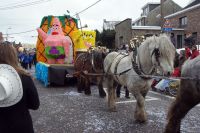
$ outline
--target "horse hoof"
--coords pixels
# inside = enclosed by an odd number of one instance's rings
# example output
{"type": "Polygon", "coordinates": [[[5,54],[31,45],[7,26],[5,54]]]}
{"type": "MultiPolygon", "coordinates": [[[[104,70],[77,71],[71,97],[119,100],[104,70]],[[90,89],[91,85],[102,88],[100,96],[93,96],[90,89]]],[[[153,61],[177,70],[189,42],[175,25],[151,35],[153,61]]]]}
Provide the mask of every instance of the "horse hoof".
{"type": "Polygon", "coordinates": [[[135,121],[139,123],[145,123],[147,121],[147,117],[143,114],[141,114],[137,115],[139,114],[135,115],[135,121]]]}
{"type": "Polygon", "coordinates": [[[138,119],[134,121],[137,123],[142,124],[143,124],[147,122],[147,120],[140,120],[138,119]]]}
{"type": "Polygon", "coordinates": [[[148,120],[147,119],[146,117],[142,118],[135,118],[135,121],[138,123],[144,123],[148,120]]]}
{"type": "Polygon", "coordinates": [[[82,93],[82,91],[78,91],[78,93],[82,93]]]}
{"type": "Polygon", "coordinates": [[[91,95],[91,91],[85,91],[84,93],[87,95],[91,95]]]}
{"type": "Polygon", "coordinates": [[[91,96],[91,93],[85,93],[85,95],[90,96],[91,96]]]}
{"type": "Polygon", "coordinates": [[[100,95],[101,98],[105,98],[107,96],[105,95],[100,95]]]}
{"type": "Polygon", "coordinates": [[[112,112],[117,112],[117,111],[116,107],[112,107],[114,108],[110,108],[109,111],[112,112]]]}

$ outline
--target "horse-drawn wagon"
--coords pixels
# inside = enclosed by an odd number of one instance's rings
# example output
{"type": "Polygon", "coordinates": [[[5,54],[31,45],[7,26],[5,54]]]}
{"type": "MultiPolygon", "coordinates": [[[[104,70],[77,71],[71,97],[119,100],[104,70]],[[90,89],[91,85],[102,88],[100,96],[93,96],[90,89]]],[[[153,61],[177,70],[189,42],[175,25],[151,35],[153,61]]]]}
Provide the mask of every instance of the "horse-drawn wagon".
{"type": "Polygon", "coordinates": [[[47,86],[51,83],[54,83],[59,85],[63,85],[65,82],[66,77],[71,77],[74,72],[74,63],[76,58],[78,54],[82,52],[86,52],[88,48],[95,45],[95,41],[96,33],[95,31],[88,31],[80,30],[78,27],[78,20],[68,15],[63,15],[65,16],[47,16],[43,17],[38,33],[39,33],[37,41],[36,50],[37,60],[38,62],[36,66],[36,78],[44,83],[45,86],[47,86]],[[54,42],[56,38],[55,34],[56,33],[52,31],[57,29],[58,24],[60,27],[61,31],[64,38],[61,42],[67,41],[67,46],[66,48],[63,44],[64,49],[67,54],[60,62],[52,62],[48,57],[50,56],[46,54],[48,54],[53,51],[54,52],[62,52],[62,50],[56,48],[58,47],[54,46],[54,42]],[[54,38],[50,40],[50,43],[46,43],[48,39],[45,40],[44,37],[48,38],[51,34],[54,38]],[[51,45],[51,50],[47,51],[48,46],[46,45],[51,45]],[[57,24],[55,24],[55,22],[57,18],[57,24]],[[54,49],[52,49],[53,46],[54,49]]]}

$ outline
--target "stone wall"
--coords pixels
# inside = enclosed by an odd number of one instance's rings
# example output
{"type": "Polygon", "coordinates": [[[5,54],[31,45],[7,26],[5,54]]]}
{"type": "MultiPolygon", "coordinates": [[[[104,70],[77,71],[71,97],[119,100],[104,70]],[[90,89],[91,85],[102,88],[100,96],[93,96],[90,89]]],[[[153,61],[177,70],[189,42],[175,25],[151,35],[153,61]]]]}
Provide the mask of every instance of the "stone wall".
{"type": "Polygon", "coordinates": [[[115,48],[121,48],[123,44],[129,44],[130,42],[130,40],[132,36],[132,31],[131,27],[132,21],[129,17],[128,19],[126,19],[123,21],[122,21],[116,25],[115,26],[115,32],[116,30],[115,39],[115,48]]]}

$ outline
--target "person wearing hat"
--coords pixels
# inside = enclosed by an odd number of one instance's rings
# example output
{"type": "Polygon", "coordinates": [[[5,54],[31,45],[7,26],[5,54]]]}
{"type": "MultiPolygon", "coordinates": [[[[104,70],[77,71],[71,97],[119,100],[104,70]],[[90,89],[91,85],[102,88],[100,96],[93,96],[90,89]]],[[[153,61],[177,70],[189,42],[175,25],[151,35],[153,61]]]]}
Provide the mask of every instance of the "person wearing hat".
{"type": "Polygon", "coordinates": [[[198,51],[196,46],[195,41],[191,33],[188,33],[186,36],[185,40],[184,38],[185,44],[186,58],[189,59],[187,58],[192,59],[193,59],[199,55],[199,51],[198,51]]]}
{"type": "Polygon", "coordinates": [[[34,133],[31,115],[30,114],[29,109],[33,109],[34,110],[38,109],[40,104],[37,90],[32,79],[30,75],[20,67],[17,57],[17,54],[14,47],[10,44],[0,43],[0,133],[34,133]]]}

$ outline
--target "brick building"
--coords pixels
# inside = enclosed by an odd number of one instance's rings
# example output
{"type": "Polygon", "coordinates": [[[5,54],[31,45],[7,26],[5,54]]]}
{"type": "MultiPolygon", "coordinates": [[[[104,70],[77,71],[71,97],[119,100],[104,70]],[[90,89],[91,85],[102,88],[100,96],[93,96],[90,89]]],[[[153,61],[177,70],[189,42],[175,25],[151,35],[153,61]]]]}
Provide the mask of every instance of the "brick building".
{"type": "Polygon", "coordinates": [[[200,0],[195,0],[192,2],[180,11],[177,12],[169,15],[164,18],[167,19],[171,22],[171,23],[173,26],[173,28],[181,28],[185,31],[181,33],[175,33],[175,35],[177,42],[177,47],[179,48],[183,47],[184,41],[183,42],[186,32],[191,32],[195,38],[196,39],[196,43],[199,44],[200,42],[200,16],[199,18],[200,12],[200,0]]]}
{"type": "MultiPolygon", "coordinates": [[[[141,17],[140,17],[134,21],[133,20],[133,25],[136,26],[160,26],[161,24],[161,7],[160,3],[150,2],[148,3],[142,7],[142,12],[141,17]]],[[[163,4],[162,8],[163,12],[163,16],[165,16],[176,12],[181,10],[182,8],[178,5],[172,0],[163,0],[163,4]]]]}
{"type": "Polygon", "coordinates": [[[115,48],[120,48],[123,46],[121,45],[127,44],[131,43],[130,42],[131,37],[132,39],[132,28],[131,30],[132,23],[132,19],[128,18],[115,25],[115,32],[116,30],[115,37],[115,48]]]}
{"type": "MultiPolygon", "coordinates": [[[[115,25],[115,29],[116,33],[115,38],[115,44],[117,48],[121,47],[121,45],[130,43],[130,39],[136,36],[146,35],[147,36],[155,34],[160,34],[161,32],[161,8],[160,3],[154,3],[150,2],[143,6],[142,9],[143,10],[141,15],[139,18],[132,22],[132,20],[130,19],[126,19],[115,25]]],[[[164,16],[175,13],[176,12],[181,10],[182,8],[178,5],[172,0],[163,0],[163,10],[162,8],[163,14],[164,16]]],[[[178,34],[182,34],[184,29],[180,28],[173,28],[173,31],[177,33],[178,34]]]]}

